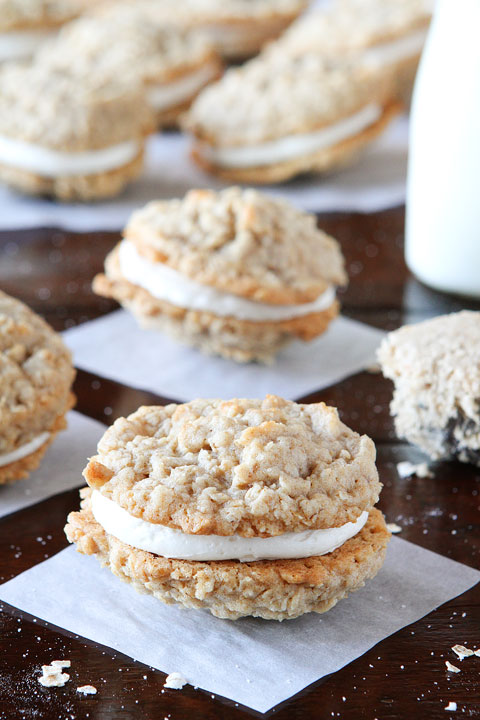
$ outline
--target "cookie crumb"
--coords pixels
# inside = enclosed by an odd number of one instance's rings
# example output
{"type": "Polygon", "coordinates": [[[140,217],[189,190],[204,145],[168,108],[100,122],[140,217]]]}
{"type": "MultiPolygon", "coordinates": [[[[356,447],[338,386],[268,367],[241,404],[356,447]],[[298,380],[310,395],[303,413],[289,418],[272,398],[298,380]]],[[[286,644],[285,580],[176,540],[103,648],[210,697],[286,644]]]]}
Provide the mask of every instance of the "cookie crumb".
{"type": "Polygon", "coordinates": [[[446,707],[444,709],[447,711],[456,711],[457,709],[457,703],[452,701],[450,701],[446,707]]]}
{"type": "Polygon", "coordinates": [[[457,673],[461,672],[459,668],[455,666],[447,660],[445,663],[446,667],[449,672],[457,673]]]}
{"type": "Polygon", "coordinates": [[[164,686],[166,688],[178,690],[182,689],[187,683],[187,680],[178,672],[171,672],[167,677],[165,681],[164,686]]]}
{"type": "Polygon", "coordinates": [[[70,680],[70,675],[66,673],[59,673],[55,674],[49,674],[43,675],[38,678],[38,682],[45,687],[62,687],[70,680]]]}
{"type": "Polygon", "coordinates": [[[90,685],[85,685],[76,688],[76,692],[81,693],[85,695],[93,695],[97,694],[97,690],[94,686],[90,685]]]}
{"type": "Polygon", "coordinates": [[[48,665],[42,665],[42,675],[38,678],[38,682],[45,687],[62,687],[70,680],[70,675],[66,673],[62,673],[63,668],[71,666],[71,661],[67,660],[54,660],[48,665]]]}
{"type": "Polygon", "coordinates": [[[457,644],[452,647],[453,652],[457,655],[460,660],[462,660],[466,657],[470,657],[470,656],[474,655],[474,651],[470,649],[469,649],[464,646],[457,644]]]}
{"type": "Polygon", "coordinates": [[[415,475],[420,478],[433,478],[434,475],[426,462],[420,463],[415,465],[409,461],[402,461],[397,464],[397,471],[400,477],[404,479],[415,475]]]}
{"type": "Polygon", "coordinates": [[[395,534],[400,533],[403,529],[402,527],[395,523],[387,523],[386,525],[387,529],[390,533],[395,534]]]}

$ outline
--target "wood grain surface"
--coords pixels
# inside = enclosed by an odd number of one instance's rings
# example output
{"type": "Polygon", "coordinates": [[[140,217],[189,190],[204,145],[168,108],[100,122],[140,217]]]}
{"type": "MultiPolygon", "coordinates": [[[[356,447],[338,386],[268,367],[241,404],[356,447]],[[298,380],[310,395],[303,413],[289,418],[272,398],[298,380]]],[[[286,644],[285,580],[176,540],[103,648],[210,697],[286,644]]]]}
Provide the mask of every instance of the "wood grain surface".
{"type": "MultiPolygon", "coordinates": [[[[109,649],[70,634],[4,605],[0,613],[0,720],[122,719],[155,720],[239,719],[253,716],[251,711],[187,686],[180,692],[163,689],[164,675],[109,649]],[[55,691],[42,688],[37,681],[39,666],[55,656],[72,659],[72,682],[55,691]],[[80,697],[75,694],[76,680],[97,686],[97,696],[80,697]]],[[[456,660],[449,648],[456,643],[480,647],[480,590],[478,586],[380,643],[358,660],[305,690],[272,712],[280,720],[341,718],[345,720],[402,720],[416,718],[480,717],[479,657],[463,663],[457,675],[446,672],[445,659],[456,660]],[[450,713],[444,709],[450,700],[457,702],[458,712],[450,713]]],[[[378,374],[360,373],[330,388],[308,396],[307,401],[322,400],[338,407],[343,420],[357,431],[369,434],[377,444],[379,473],[384,484],[380,505],[389,520],[403,526],[401,537],[476,568],[480,567],[480,470],[455,463],[437,463],[434,479],[399,479],[395,467],[400,460],[418,461],[419,452],[396,438],[388,410],[392,385],[378,374]]],[[[466,307],[480,309],[478,304],[429,291],[410,276],[403,261],[403,207],[376,214],[332,214],[319,216],[320,225],[341,241],[351,281],[342,298],[344,314],[384,329],[466,307]]],[[[112,233],[72,233],[45,229],[0,233],[0,288],[23,300],[60,330],[109,312],[115,305],[90,293],[91,280],[119,235],[112,233]]],[[[63,530],[67,513],[78,505],[78,494],[75,489],[0,519],[0,582],[4,582],[67,546],[63,530]]],[[[107,423],[134,410],[141,404],[168,401],[80,370],[75,385],[79,411],[107,423]],[[104,408],[113,409],[106,418],[104,408]]]]}

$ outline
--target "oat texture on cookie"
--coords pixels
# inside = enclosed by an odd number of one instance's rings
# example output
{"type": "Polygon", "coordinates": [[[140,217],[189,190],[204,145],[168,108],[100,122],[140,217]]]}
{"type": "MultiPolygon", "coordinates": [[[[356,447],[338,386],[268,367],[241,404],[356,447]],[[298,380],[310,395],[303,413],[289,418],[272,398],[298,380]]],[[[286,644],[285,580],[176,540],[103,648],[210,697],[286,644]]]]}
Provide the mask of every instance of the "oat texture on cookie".
{"type": "Polygon", "coordinates": [[[240,147],[259,144],[287,137],[309,133],[326,127],[372,103],[383,104],[388,98],[388,83],[369,71],[346,60],[325,58],[316,53],[290,56],[282,53],[267,53],[238,68],[229,69],[222,79],[206,88],[194,102],[184,121],[184,127],[194,134],[195,138],[218,148],[240,147]]]}
{"type": "Polygon", "coordinates": [[[83,78],[94,72],[97,81],[113,82],[120,76],[133,82],[156,83],[172,81],[215,57],[212,47],[202,34],[165,26],[155,21],[141,4],[110,5],[101,6],[96,12],[81,18],[63,28],[55,42],[49,44],[38,55],[38,61],[54,69],[62,69],[83,78]]]}
{"type": "Polygon", "coordinates": [[[144,407],[128,417],[117,420],[100,441],[97,455],[91,459],[84,473],[88,484],[138,518],[177,529],[189,534],[209,535],[274,536],[287,532],[336,527],[355,520],[376,503],[381,487],[375,465],[375,448],[371,440],[352,431],[339,420],[337,411],[322,404],[301,405],[268,395],[264,400],[198,400],[182,405],[144,407]]]}
{"type": "Polygon", "coordinates": [[[132,140],[141,140],[152,128],[152,117],[144,97],[143,89],[119,78],[114,83],[98,79],[92,74],[81,83],[69,72],[52,69],[40,62],[31,65],[13,64],[3,67],[0,71],[0,136],[67,153],[98,150],[132,140]]]}
{"type": "MultiPolygon", "coordinates": [[[[27,444],[43,433],[50,433],[50,440],[65,425],[64,416],[73,403],[71,388],[74,377],[71,355],[59,336],[37,315],[22,303],[0,291],[0,455],[6,455],[27,444]]],[[[0,484],[22,478],[37,465],[47,446],[35,452],[33,467],[28,457],[0,468],[0,484]]]]}

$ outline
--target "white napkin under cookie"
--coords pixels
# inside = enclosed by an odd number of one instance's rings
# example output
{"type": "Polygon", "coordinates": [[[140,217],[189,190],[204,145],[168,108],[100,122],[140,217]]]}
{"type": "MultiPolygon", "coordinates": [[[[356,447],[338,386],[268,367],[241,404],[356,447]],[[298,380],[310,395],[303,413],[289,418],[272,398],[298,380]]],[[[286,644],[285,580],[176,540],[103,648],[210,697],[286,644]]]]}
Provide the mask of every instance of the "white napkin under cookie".
{"type": "Polygon", "coordinates": [[[128,312],[120,310],[67,331],[62,336],[72,352],[76,366],[133,387],[144,389],[175,400],[189,401],[197,397],[218,397],[226,399],[233,397],[261,397],[270,392],[289,399],[295,399],[333,384],[375,363],[375,351],[384,336],[383,332],[364,324],[342,317],[335,319],[325,334],[310,343],[295,342],[280,352],[274,365],[240,364],[217,357],[204,356],[198,351],[177,343],[162,333],[142,330],[128,312]]]}
{"type": "MultiPolygon", "coordinates": [[[[310,614],[280,623],[249,618],[234,622],[213,617],[207,612],[188,610],[165,605],[151,596],[137,594],[132,588],[99,566],[95,558],[80,555],[70,547],[0,587],[1,600],[79,635],[112,648],[166,673],[180,672],[191,685],[228,698],[260,712],[265,712],[326,675],[341,668],[396,631],[420,618],[438,606],[470,588],[480,579],[480,572],[397,538],[393,538],[387,552],[387,560],[378,575],[363,588],[323,615],[310,614]]],[[[439,659],[438,671],[444,673],[444,662],[439,659]]]]}

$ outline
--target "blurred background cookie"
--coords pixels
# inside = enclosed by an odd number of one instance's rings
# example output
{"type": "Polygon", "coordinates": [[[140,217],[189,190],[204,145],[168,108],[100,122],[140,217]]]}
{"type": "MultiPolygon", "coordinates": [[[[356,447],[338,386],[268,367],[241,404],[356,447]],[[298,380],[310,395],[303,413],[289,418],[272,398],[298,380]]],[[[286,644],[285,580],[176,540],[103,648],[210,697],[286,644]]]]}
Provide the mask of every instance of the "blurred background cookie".
{"type": "Polygon", "coordinates": [[[153,119],[142,89],[122,81],[98,83],[93,75],[80,81],[70,74],[53,70],[38,63],[30,66],[7,65],[0,69],[0,180],[26,193],[53,196],[62,200],[93,200],[113,196],[120,192],[142,169],[145,136],[152,130],[153,119]]]}
{"type": "Polygon", "coordinates": [[[414,325],[406,326],[389,334],[382,344],[378,354],[384,375],[392,380],[395,386],[391,412],[394,418],[397,435],[417,445],[434,460],[458,460],[480,465],[480,312],[463,311],[439,317],[414,325]]]}
{"type": "Polygon", "coordinates": [[[133,313],[144,327],[165,330],[179,340],[209,353],[213,353],[242,362],[253,360],[270,362],[283,345],[296,338],[311,340],[324,332],[339,310],[334,288],[346,282],[343,258],[337,242],[317,228],[315,217],[296,209],[287,202],[269,198],[254,191],[231,188],[218,193],[206,190],[191,191],[181,200],[152,202],[133,215],[125,230],[125,238],[106,259],[105,274],[95,277],[94,290],[101,295],[114,298],[133,313]]]}
{"type": "Polygon", "coordinates": [[[322,9],[317,9],[300,18],[274,43],[268,48],[268,52],[293,55],[302,55],[308,52],[318,53],[321,57],[337,59],[348,55],[355,63],[364,63],[383,76],[386,72],[391,76],[392,96],[401,99],[408,104],[419,60],[425,41],[431,17],[432,0],[336,0],[322,9]]]}
{"type": "Polygon", "coordinates": [[[65,415],[75,402],[71,389],[75,374],[70,353],[57,333],[37,315],[21,302],[0,291],[0,485],[24,478],[39,465],[44,454],[58,432],[66,428],[65,415]]]}
{"type": "Polygon", "coordinates": [[[222,56],[231,60],[245,59],[259,52],[265,42],[279,36],[292,21],[296,19],[309,3],[309,0],[183,0],[150,0],[150,5],[156,19],[167,25],[175,25],[188,29],[200,30],[215,46],[222,56]]]}
{"type": "Polygon", "coordinates": [[[56,40],[46,45],[37,57],[37,61],[50,68],[71,74],[78,78],[79,82],[93,74],[98,82],[127,81],[145,86],[146,96],[156,115],[158,126],[173,125],[180,113],[188,108],[191,102],[201,89],[221,74],[221,63],[214,49],[201,33],[165,25],[155,21],[140,2],[138,7],[132,4],[108,5],[66,26],[56,40]]]}
{"type": "Polygon", "coordinates": [[[323,59],[317,53],[294,56],[268,54],[254,59],[240,68],[229,69],[222,79],[201,92],[183,121],[184,127],[194,135],[193,158],[201,167],[229,181],[261,184],[284,181],[305,172],[327,172],[348,162],[386,127],[399,108],[390,98],[388,76],[381,78],[356,64],[323,59]]]}
{"type": "Polygon", "coordinates": [[[0,0],[0,63],[4,61],[23,59],[31,57],[45,40],[52,37],[60,26],[76,17],[84,7],[81,0],[0,0]]]}

